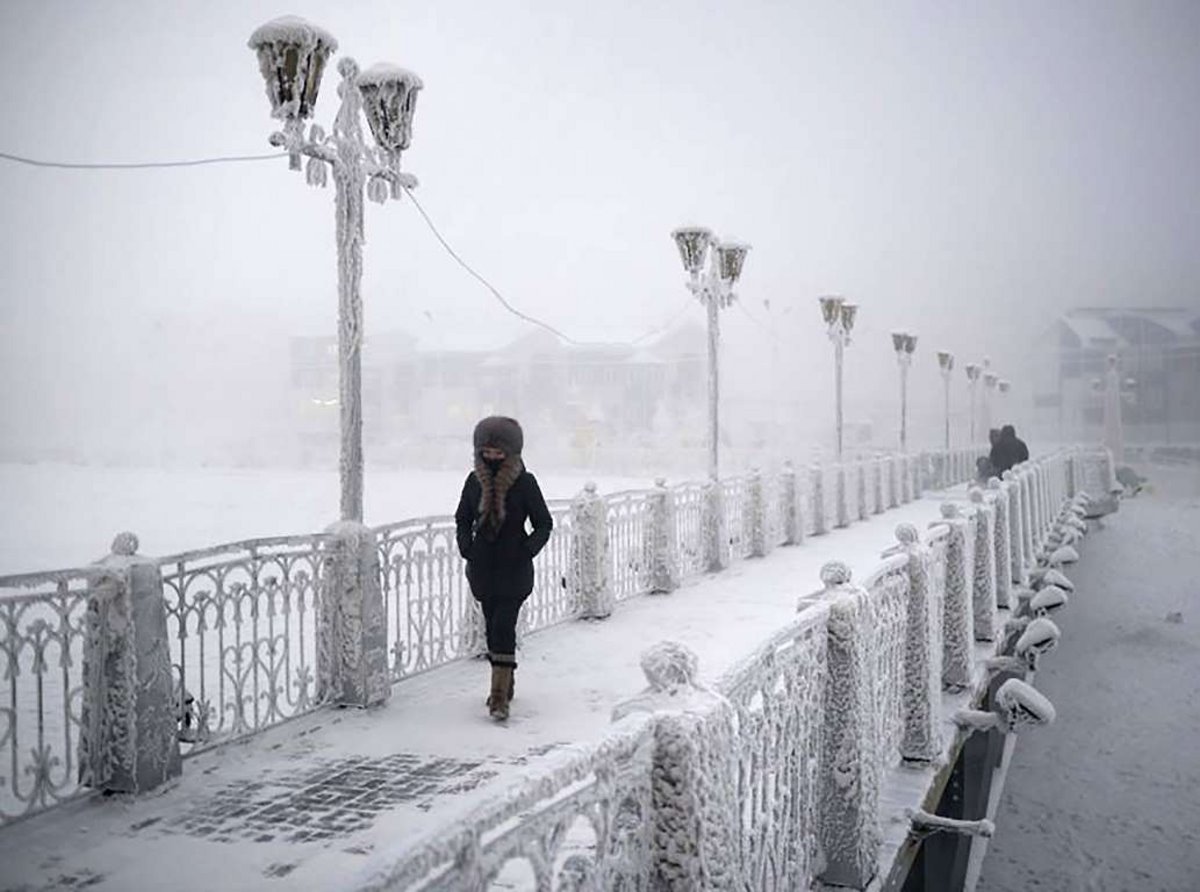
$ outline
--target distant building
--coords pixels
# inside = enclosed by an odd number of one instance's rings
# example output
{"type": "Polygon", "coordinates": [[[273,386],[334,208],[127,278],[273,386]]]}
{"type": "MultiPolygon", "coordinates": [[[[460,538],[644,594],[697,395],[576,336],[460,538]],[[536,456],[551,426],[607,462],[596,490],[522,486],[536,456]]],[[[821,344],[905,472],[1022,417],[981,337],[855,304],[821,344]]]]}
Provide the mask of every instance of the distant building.
{"type": "MultiPolygon", "coordinates": [[[[366,338],[363,348],[364,443],[371,456],[382,458],[410,452],[414,444],[426,449],[462,449],[462,441],[480,415],[494,413],[515,415],[544,444],[550,438],[574,442],[577,449],[593,449],[598,445],[650,439],[668,430],[689,428],[681,418],[703,404],[706,385],[704,328],[694,325],[679,328],[640,348],[616,345],[579,346],[567,344],[549,332],[535,331],[495,350],[424,349],[416,339],[403,333],[387,333],[366,338]]],[[[339,429],[337,340],[332,336],[291,338],[291,389],[301,453],[314,457],[336,449],[339,429]]]]}
{"type": "Polygon", "coordinates": [[[1102,423],[1101,385],[1107,355],[1116,354],[1121,360],[1123,418],[1128,435],[1138,440],[1196,439],[1200,434],[1200,309],[1171,308],[1078,308],[1065,313],[1037,341],[1032,371],[1034,376],[1033,419],[1039,429],[1066,441],[1094,432],[1102,423]]]}

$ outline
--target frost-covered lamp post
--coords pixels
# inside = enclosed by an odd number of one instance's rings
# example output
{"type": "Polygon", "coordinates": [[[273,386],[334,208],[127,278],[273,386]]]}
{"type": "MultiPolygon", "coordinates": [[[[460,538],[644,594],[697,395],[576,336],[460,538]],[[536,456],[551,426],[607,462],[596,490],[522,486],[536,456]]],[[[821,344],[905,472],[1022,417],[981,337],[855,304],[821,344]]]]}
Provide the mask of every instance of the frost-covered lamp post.
{"type": "Polygon", "coordinates": [[[837,460],[841,462],[843,454],[843,364],[844,350],[851,342],[850,336],[855,320],[857,305],[846,301],[844,297],[837,295],[832,295],[819,298],[823,318],[827,326],[829,338],[834,345],[835,369],[835,419],[837,460]]]}
{"type": "Polygon", "coordinates": [[[1104,386],[1103,418],[1104,424],[1104,444],[1112,454],[1113,460],[1119,462],[1123,460],[1123,430],[1121,413],[1122,409],[1121,385],[1118,355],[1110,354],[1107,358],[1104,386]]]}
{"type": "Polygon", "coordinates": [[[907,453],[907,394],[908,372],[911,365],[917,341],[917,336],[907,332],[893,332],[891,336],[894,349],[896,353],[900,372],[900,390],[901,394],[900,413],[900,447],[901,453],[907,453]]]}
{"type": "Polygon", "coordinates": [[[993,426],[993,397],[998,379],[996,374],[991,369],[991,360],[985,356],[983,361],[982,378],[984,383],[983,408],[983,425],[985,432],[990,432],[993,426]]]}
{"type": "Polygon", "coordinates": [[[978,384],[981,370],[979,365],[975,363],[967,363],[964,368],[969,384],[969,441],[972,447],[976,444],[977,393],[978,384]]]}
{"type": "Polygon", "coordinates": [[[329,167],[334,177],[339,309],[338,336],[340,429],[341,520],[362,521],[363,481],[361,385],[362,306],[360,291],[363,241],[363,193],[378,203],[400,198],[403,189],[416,187],[416,178],[400,170],[401,153],[410,146],[415,101],[423,83],[416,74],[391,65],[378,64],[361,73],[354,59],[343,57],[337,67],[342,80],[337,88],[341,101],[330,135],[314,123],[305,137],[305,121],[312,115],[325,65],[337,46],[336,40],[324,30],[300,18],[289,16],[266,22],[251,35],[248,46],[256,52],[274,117],[283,121],[283,131],[271,134],[269,142],[288,151],[290,169],[300,170],[300,155],[308,156],[306,179],[310,185],[325,186],[329,167]],[[361,125],[364,113],[377,146],[365,145],[361,125]]]}
{"type": "Polygon", "coordinates": [[[709,442],[708,471],[710,479],[717,480],[719,471],[718,451],[719,445],[719,310],[729,307],[736,298],[733,287],[739,279],[749,246],[736,242],[721,242],[709,229],[701,227],[682,227],[671,232],[688,276],[687,287],[706,309],[708,337],[708,410],[709,442]]]}
{"type": "Polygon", "coordinates": [[[950,389],[951,375],[954,365],[954,355],[947,351],[938,351],[937,355],[940,371],[943,379],[944,389],[944,449],[949,453],[951,440],[950,431],[950,389]]]}

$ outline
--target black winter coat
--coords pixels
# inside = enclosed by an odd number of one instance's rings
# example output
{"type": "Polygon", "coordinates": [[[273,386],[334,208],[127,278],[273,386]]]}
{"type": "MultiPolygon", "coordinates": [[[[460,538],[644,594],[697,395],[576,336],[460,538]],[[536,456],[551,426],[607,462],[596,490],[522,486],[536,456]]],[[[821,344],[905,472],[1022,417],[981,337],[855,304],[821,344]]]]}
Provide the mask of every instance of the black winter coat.
{"type": "Polygon", "coordinates": [[[553,521],[535,477],[527,471],[522,471],[505,495],[505,518],[493,540],[478,531],[479,505],[483,487],[473,472],[464,483],[459,504],[455,514],[457,543],[460,554],[467,561],[466,574],[473,596],[478,600],[524,601],[532,591],[534,582],[533,560],[546,544],[552,531],[553,521]],[[526,533],[526,520],[532,524],[532,533],[526,533]]]}

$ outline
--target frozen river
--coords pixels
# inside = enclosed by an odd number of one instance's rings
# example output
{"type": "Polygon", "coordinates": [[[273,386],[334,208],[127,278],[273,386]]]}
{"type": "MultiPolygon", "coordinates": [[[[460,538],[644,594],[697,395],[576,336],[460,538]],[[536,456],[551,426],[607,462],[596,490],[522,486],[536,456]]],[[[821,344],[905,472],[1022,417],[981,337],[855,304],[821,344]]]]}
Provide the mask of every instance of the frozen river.
{"type": "MultiPolygon", "coordinates": [[[[339,498],[337,470],[109,468],[48,464],[0,464],[0,575],[80,566],[106,555],[115,533],[129,529],[139,536],[142,554],[154,556],[252,538],[317,532],[337,519],[339,498]]],[[[364,499],[365,522],[372,526],[415,517],[453,514],[467,467],[460,472],[367,469],[364,499]]],[[[590,478],[596,481],[602,493],[651,486],[651,480],[539,471],[531,460],[531,467],[548,499],[573,497],[590,478]]]]}

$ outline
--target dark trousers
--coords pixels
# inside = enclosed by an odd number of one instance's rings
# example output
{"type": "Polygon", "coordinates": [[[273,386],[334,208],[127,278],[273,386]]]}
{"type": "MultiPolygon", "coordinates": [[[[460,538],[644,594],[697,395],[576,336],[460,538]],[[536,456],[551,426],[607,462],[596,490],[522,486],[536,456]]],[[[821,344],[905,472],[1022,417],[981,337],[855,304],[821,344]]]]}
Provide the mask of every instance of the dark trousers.
{"type": "Polygon", "coordinates": [[[490,656],[509,656],[512,666],[516,665],[514,658],[516,647],[516,625],[523,600],[492,598],[481,602],[486,624],[486,639],[490,656]]]}

